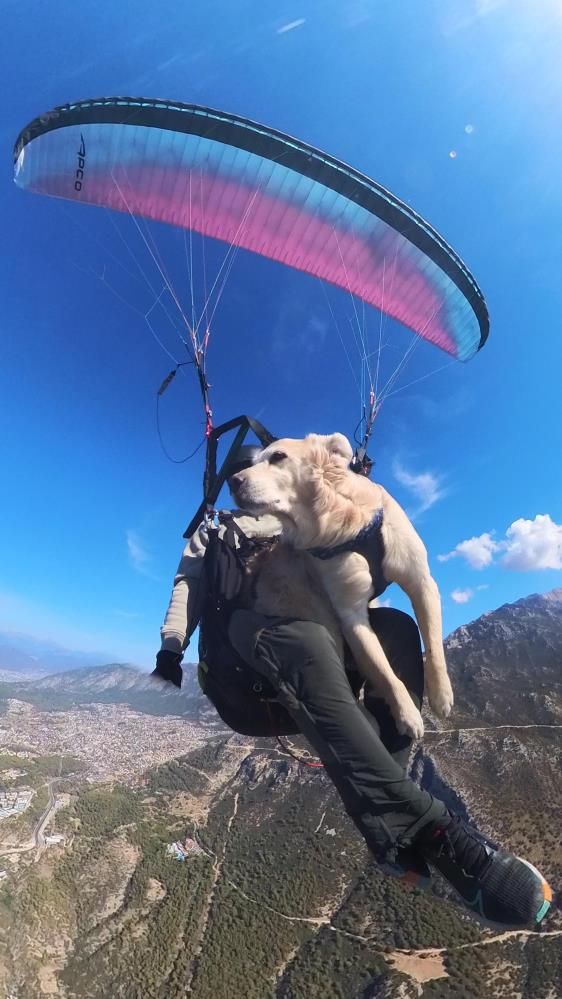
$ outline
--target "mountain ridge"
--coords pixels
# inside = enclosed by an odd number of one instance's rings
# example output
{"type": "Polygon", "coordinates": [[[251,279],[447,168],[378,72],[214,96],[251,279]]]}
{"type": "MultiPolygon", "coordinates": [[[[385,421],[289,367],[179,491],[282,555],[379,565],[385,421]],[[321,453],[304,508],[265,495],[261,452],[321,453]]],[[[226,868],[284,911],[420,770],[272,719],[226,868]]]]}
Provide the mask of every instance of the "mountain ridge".
{"type": "MultiPolygon", "coordinates": [[[[48,970],[52,991],[68,999],[96,999],[100,994],[205,999],[418,999],[515,999],[555,999],[562,979],[562,916],[554,904],[544,933],[495,933],[483,927],[456,902],[448,886],[435,875],[427,892],[408,891],[380,873],[324,770],[301,767],[270,739],[253,740],[208,727],[196,747],[186,747],[180,718],[169,758],[157,766],[132,772],[125,780],[91,784],[74,780],[61,787],[70,802],[55,815],[55,826],[68,840],[42,856],[40,870],[25,858],[0,893],[0,925],[11,926],[9,954],[0,976],[20,987],[12,995],[39,995],[48,970]],[[183,864],[169,848],[178,842],[190,846],[183,864]]],[[[559,681],[562,652],[562,601],[555,590],[506,605],[453,633],[448,655],[457,701],[453,718],[437,724],[415,748],[409,773],[423,786],[497,842],[536,865],[556,889],[562,882],[560,755],[560,731],[543,727],[545,718],[562,709],[559,681]]],[[[128,696],[171,704],[182,694],[129,667],[110,663],[101,668],[49,677],[26,686],[38,696],[57,698],[59,685],[70,699],[128,696]]],[[[125,742],[123,723],[132,712],[96,707],[68,715],[95,715],[114,712],[115,753],[135,760],[151,738],[161,744],[160,721],[134,715],[136,739],[125,742]]],[[[197,692],[193,704],[207,703],[196,687],[196,670],[186,670],[186,689],[197,692]]],[[[62,717],[39,716],[38,726],[58,729],[62,717]]]]}
{"type": "MultiPolygon", "coordinates": [[[[444,722],[436,721],[437,727],[447,727],[451,724],[473,726],[477,718],[480,724],[495,726],[505,719],[505,693],[508,686],[510,697],[510,721],[519,724],[562,724],[562,587],[543,594],[534,594],[503,605],[454,630],[444,641],[445,653],[455,693],[455,706],[452,716],[444,722]]],[[[196,663],[184,662],[182,691],[169,684],[159,682],[134,664],[114,662],[93,666],[82,666],[31,678],[0,680],[0,700],[11,698],[27,701],[44,710],[60,710],[86,703],[124,703],[137,710],[158,714],[176,714],[195,718],[210,707],[198,685],[196,663]]]]}
{"type": "Polygon", "coordinates": [[[506,718],[506,691],[509,690],[509,722],[520,724],[562,724],[562,589],[558,588],[543,594],[535,594],[504,605],[455,630],[444,642],[445,654],[455,693],[454,718],[472,725],[477,717],[482,724],[497,725],[506,718]]]}
{"type": "MultiPolygon", "coordinates": [[[[73,650],[47,639],[43,640],[23,632],[9,631],[0,631],[0,669],[15,672],[26,669],[35,671],[43,668],[43,672],[56,674],[94,667],[102,668],[117,665],[135,669],[142,673],[147,671],[132,662],[107,661],[107,653],[95,652],[84,652],[73,650]],[[57,657],[65,663],[69,657],[75,657],[81,662],[79,666],[61,669],[57,664],[57,657]],[[14,660],[12,664],[6,661],[8,653],[13,653],[14,660]]],[[[562,612],[562,586],[543,593],[530,594],[515,601],[503,604],[456,628],[444,638],[445,649],[454,648],[470,632],[474,625],[502,612],[509,608],[515,608],[537,602],[546,609],[551,608],[554,615],[559,607],[562,612]]],[[[186,666],[194,664],[186,662],[186,666]]]]}
{"type": "Polygon", "coordinates": [[[54,641],[12,630],[0,631],[0,669],[15,672],[24,672],[34,675],[39,675],[71,669],[92,667],[107,662],[108,654],[102,651],[87,652],[70,649],[54,641]]]}

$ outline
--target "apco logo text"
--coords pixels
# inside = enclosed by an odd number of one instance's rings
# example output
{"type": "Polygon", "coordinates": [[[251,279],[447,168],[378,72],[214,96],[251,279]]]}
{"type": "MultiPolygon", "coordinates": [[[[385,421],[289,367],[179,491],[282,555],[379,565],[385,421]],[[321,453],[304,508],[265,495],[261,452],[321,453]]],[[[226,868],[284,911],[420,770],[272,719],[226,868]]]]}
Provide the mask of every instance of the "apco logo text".
{"type": "Polygon", "coordinates": [[[77,154],[78,167],[75,172],[75,181],[74,186],[76,191],[80,191],[82,188],[82,182],[84,178],[85,160],[86,154],[84,136],[81,133],[80,140],[81,138],[80,147],[77,154]]]}

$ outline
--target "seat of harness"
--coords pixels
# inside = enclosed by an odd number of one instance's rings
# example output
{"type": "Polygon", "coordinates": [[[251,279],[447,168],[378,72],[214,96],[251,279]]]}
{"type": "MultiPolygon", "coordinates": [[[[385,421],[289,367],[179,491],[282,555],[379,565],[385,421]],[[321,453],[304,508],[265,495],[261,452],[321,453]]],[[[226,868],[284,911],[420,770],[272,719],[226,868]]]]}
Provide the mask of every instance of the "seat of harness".
{"type": "Polygon", "coordinates": [[[373,583],[374,590],[373,597],[380,596],[389,585],[383,574],[382,563],[384,556],[384,544],[382,536],[383,512],[382,507],[376,511],[371,520],[356,536],[348,541],[334,547],[316,547],[307,550],[313,557],[326,560],[348,552],[354,552],[362,555],[368,563],[373,583]]]}

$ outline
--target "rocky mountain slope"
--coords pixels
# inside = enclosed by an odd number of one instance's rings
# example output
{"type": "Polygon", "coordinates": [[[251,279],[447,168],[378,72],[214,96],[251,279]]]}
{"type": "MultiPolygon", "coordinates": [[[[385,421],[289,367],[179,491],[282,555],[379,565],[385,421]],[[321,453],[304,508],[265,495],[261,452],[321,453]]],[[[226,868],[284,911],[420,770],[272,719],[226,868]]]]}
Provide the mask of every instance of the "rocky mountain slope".
{"type": "MultiPolygon", "coordinates": [[[[437,876],[428,894],[410,893],[382,875],[344,811],[325,773],[297,764],[272,741],[213,735],[204,746],[156,769],[128,786],[83,787],[56,816],[56,829],[67,833],[67,844],[19,863],[0,887],[0,931],[10,928],[0,967],[0,988],[13,999],[55,995],[68,999],[92,999],[103,996],[153,999],[358,999],[426,997],[477,999],[558,999],[562,977],[562,918],[555,908],[542,934],[485,930],[457,904],[437,876]],[[188,836],[198,847],[182,863],[165,850],[170,843],[188,836]]],[[[506,606],[452,634],[446,644],[457,694],[457,715],[436,728],[428,718],[428,733],[411,757],[414,776],[494,838],[539,866],[555,886],[562,886],[562,815],[560,681],[562,654],[562,593],[558,591],[506,606]]],[[[101,696],[111,688],[110,673],[99,683],[92,678],[91,696],[101,696]]],[[[125,696],[126,682],[114,685],[125,696]]]]}
{"type": "MultiPolygon", "coordinates": [[[[455,723],[496,724],[506,713],[506,689],[509,693],[509,718],[513,724],[562,723],[562,587],[542,595],[533,595],[511,604],[507,604],[456,630],[445,639],[445,652],[455,691],[455,723]]],[[[198,686],[195,663],[184,663],[184,679],[181,693],[169,685],[155,683],[147,673],[129,665],[113,664],[60,671],[15,683],[0,682],[0,700],[10,697],[29,702],[47,710],[60,710],[70,706],[93,703],[122,703],[138,710],[160,714],[192,715],[194,721],[207,710],[207,703],[198,686]]]]}
{"type": "MultiPolygon", "coordinates": [[[[340,805],[324,773],[302,768],[269,745],[251,746],[246,739],[220,740],[147,774],[142,786],[86,789],[56,816],[56,828],[68,836],[67,846],[54,848],[7,880],[0,891],[0,926],[7,942],[0,968],[0,982],[11,999],[56,995],[70,999],[121,997],[220,999],[365,999],[424,996],[481,999],[555,999],[562,972],[562,924],[555,914],[542,934],[485,931],[457,905],[437,878],[430,893],[409,892],[382,875],[340,805]],[[169,844],[190,837],[198,847],[183,863],[166,851],[169,844]]],[[[436,792],[448,794],[485,829],[542,866],[552,879],[562,876],[559,840],[560,802],[554,803],[555,775],[538,740],[512,738],[508,747],[490,737],[485,746],[452,740],[424,750],[422,776],[436,792]],[[522,759],[526,761],[523,787],[514,795],[522,759]],[[533,797],[526,791],[534,767],[533,797]],[[535,817],[542,796],[540,829],[535,817]]]]}
{"type": "Polygon", "coordinates": [[[134,667],[117,664],[111,664],[92,668],[83,668],[16,682],[0,682],[0,704],[9,699],[23,701],[45,711],[62,711],[77,706],[93,704],[123,704],[134,710],[158,715],[167,714],[188,717],[195,721],[209,713],[208,703],[200,691],[194,664],[186,664],[181,691],[171,685],[154,680],[149,674],[134,667]]]}
{"type": "Polygon", "coordinates": [[[508,716],[512,724],[562,723],[562,587],[542,595],[533,595],[502,607],[455,631],[445,640],[445,652],[455,691],[455,717],[468,724],[470,719],[478,719],[481,724],[498,724],[508,716]]]}

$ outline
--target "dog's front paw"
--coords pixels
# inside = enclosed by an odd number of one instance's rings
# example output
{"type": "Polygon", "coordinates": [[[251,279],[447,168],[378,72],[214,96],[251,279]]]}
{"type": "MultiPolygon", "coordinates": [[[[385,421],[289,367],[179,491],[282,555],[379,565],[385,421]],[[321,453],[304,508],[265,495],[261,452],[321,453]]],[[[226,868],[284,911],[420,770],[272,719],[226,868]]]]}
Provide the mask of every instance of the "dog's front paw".
{"type": "Polygon", "coordinates": [[[407,693],[405,698],[400,700],[395,709],[394,716],[396,727],[399,733],[408,735],[415,740],[419,740],[423,737],[424,731],[424,725],[421,714],[407,693]]]}
{"type": "Polygon", "coordinates": [[[452,709],[454,702],[454,695],[449,677],[446,675],[434,683],[428,682],[428,698],[430,707],[434,714],[441,718],[448,717],[452,709]]]}

